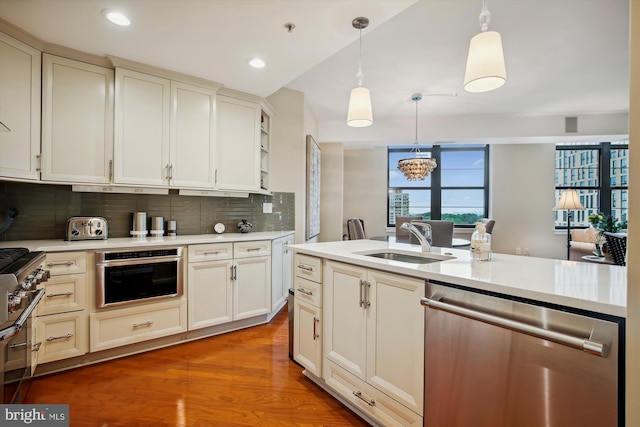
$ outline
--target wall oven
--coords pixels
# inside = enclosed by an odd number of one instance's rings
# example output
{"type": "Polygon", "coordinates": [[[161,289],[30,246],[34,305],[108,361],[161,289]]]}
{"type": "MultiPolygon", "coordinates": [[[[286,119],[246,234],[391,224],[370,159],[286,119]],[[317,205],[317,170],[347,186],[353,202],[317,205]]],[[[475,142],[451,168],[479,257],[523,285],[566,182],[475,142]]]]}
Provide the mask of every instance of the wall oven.
{"type": "Polygon", "coordinates": [[[140,250],[120,251],[96,251],[96,308],[103,308],[137,303],[169,298],[181,297],[183,293],[183,247],[167,247],[165,248],[152,248],[140,250]]]}

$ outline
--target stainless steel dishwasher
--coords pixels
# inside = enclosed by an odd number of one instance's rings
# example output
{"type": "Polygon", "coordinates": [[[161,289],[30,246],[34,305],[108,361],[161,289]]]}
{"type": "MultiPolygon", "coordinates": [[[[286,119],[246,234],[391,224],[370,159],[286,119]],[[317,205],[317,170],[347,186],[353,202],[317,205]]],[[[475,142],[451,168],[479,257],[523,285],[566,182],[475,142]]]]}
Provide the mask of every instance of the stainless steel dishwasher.
{"type": "Polygon", "coordinates": [[[624,379],[623,347],[624,319],[538,303],[491,293],[479,293],[475,290],[428,280],[425,297],[420,300],[425,309],[425,364],[424,427],[507,427],[624,426],[624,379]]]}

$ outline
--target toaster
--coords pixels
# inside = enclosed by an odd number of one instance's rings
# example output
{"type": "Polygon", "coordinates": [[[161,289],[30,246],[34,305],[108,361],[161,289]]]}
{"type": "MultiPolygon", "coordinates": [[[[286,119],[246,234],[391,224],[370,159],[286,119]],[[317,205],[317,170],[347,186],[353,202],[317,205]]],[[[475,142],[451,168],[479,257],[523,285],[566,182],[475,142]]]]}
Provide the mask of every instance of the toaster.
{"type": "Polygon", "coordinates": [[[108,227],[106,219],[101,217],[72,217],[68,219],[66,229],[66,235],[65,240],[71,241],[78,240],[98,240],[107,239],[108,235],[108,227]]]}

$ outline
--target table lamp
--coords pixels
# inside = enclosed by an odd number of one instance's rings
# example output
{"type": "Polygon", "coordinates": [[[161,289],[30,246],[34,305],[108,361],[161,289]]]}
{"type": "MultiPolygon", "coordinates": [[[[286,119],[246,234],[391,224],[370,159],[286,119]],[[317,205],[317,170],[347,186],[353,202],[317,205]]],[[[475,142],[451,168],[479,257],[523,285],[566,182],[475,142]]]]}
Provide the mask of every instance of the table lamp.
{"type": "Polygon", "coordinates": [[[567,260],[571,259],[570,258],[571,234],[570,227],[571,229],[571,222],[572,210],[584,210],[584,207],[580,201],[577,191],[573,189],[567,189],[562,192],[560,199],[557,204],[557,205],[552,209],[556,211],[561,210],[567,210],[567,260]]]}

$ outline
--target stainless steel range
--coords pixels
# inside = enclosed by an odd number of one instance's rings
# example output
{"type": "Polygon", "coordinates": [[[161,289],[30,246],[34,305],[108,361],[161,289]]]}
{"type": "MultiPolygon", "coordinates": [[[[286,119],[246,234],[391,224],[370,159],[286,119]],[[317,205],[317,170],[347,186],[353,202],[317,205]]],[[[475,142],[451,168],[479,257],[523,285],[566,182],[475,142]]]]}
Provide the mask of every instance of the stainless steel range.
{"type": "Polygon", "coordinates": [[[31,374],[31,356],[32,348],[31,317],[37,305],[44,295],[44,289],[37,289],[38,284],[49,279],[49,272],[42,269],[41,265],[45,258],[45,252],[32,252],[24,248],[0,248],[0,382],[2,386],[0,390],[0,404],[22,403],[28,389],[31,374]]]}

